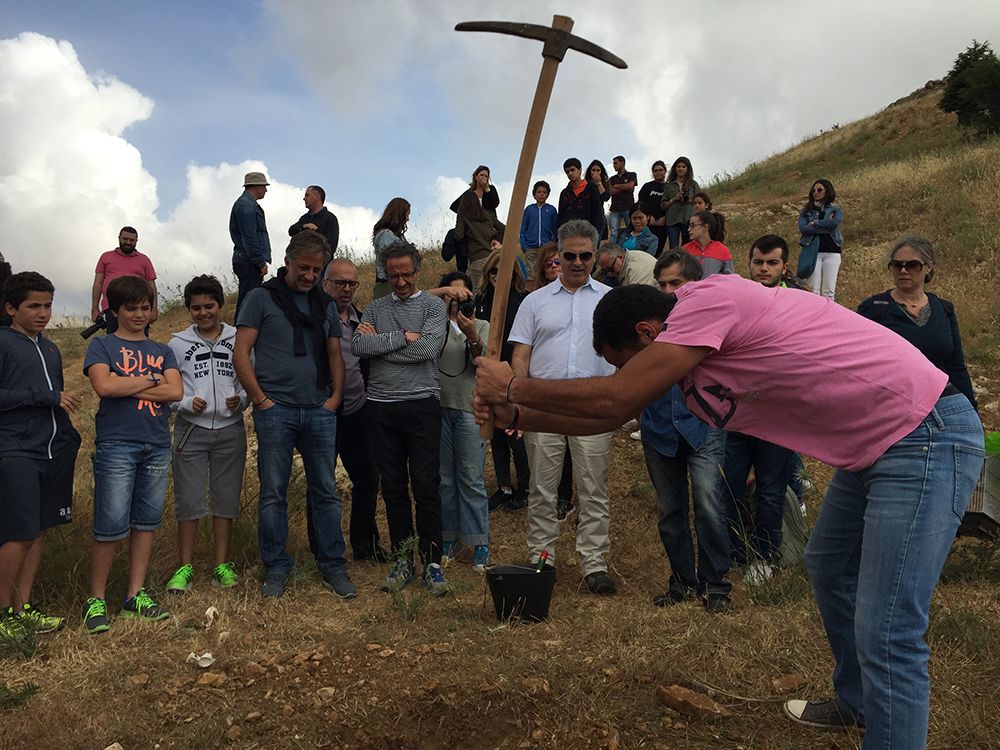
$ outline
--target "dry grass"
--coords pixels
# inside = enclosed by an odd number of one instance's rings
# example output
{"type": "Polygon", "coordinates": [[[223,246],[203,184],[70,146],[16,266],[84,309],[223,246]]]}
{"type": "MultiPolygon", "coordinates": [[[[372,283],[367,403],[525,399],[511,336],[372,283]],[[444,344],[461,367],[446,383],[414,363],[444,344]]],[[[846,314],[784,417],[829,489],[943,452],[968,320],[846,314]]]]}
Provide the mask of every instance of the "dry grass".
{"type": "MultiPolygon", "coordinates": [[[[55,333],[65,355],[69,386],[86,397],[78,425],[85,438],[77,473],[75,524],[53,534],[36,598],[46,607],[71,616],[69,629],[41,640],[34,659],[0,658],[7,688],[39,687],[37,693],[0,706],[0,748],[102,748],[117,740],[126,748],[433,748],[446,747],[855,749],[858,736],[816,735],[783,720],[771,679],[797,671],[809,680],[801,697],[827,696],[832,665],[818,615],[801,569],[791,568],[751,600],[735,573],[735,610],[727,616],[710,616],[693,603],[666,610],[651,606],[650,597],[664,588],[668,569],[656,530],[656,507],[638,445],[619,432],[612,447],[612,572],[621,583],[618,596],[602,600],[583,593],[573,561],[573,526],[566,522],[559,543],[560,568],[549,621],[531,626],[497,624],[482,578],[465,561],[448,567],[455,596],[432,601],[414,587],[396,599],[376,591],[383,571],[375,566],[351,566],[361,594],[352,602],[338,601],[322,588],[307,551],[302,515],[303,480],[293,481],[291,547],[300,562],[293,586],[283,600],[263,603],[257,594],[256,481],[251,452],[242,515],[235,526],[234,557],[244,579],[234,591],[219,592],[206,585],[208,537],[200,538],[197,591],[169,601],[175,618],[155,627],[115,619],[111,634],[90,639],[77,627],[89,539],[94,396],[79,370],[83,347],[69,330],[55,333]],[[733,717],[716,723],[682,717],[657,702],[655,686],[672,682],[705,692],[733,711],[733,717]],[[204,673],[184,661],[188,653],[211,650],[218,661],[208,672],[226,676],[221,685],[198,685],[204,673]],[[206,608],[216,605],[223,617],[207,630],[202,624],[206,608]]],[[[946,261],[938,289],[954,300],[972,351],[987,424],[999,428],[995,308],[1000,164],[996,144],[969,144],[954,134],[946,117],[935,112],[932,95],[912,98],[872,118],[828,132],[717,187],[717,200],[730,217],[731,245],[737,252],[765,230],[792,236],[799,194],[822,171],[839,187],[848,217],[841,298],[848,305],[888,285],[880,256],[892,234],[915,227],[937,238],[946,261]],[[933,188],[944,180],[949,188],[940,200],[933,188]]],[[[1000,703],[1000,549],[962,539],[952,556],[935,597],[929,639],[933,649],[931,748],[1000,748],[997,710],[1000,703]]],[[[519,561],[525,553],[525,515],[496,513],[490,518],[494,561],[519,561]]],[[[164,581],[174,567],[174,528],[169,508],[151,566],[150,581],[164,581]]],[[[831,470],[809,461],[816,488],[806,497],[812,519],[831,470]]],[[[158,339],[187,324],[184,310],[173,309],[153,330],[158,339]]],[[[431,283],[445,266],[429,254],[422,281],[431,283]]],[[[122,559],[110,586],[112,600],[124,587],[122,559]]],[[[349,509],[350,482],[341,475],[339,483],[349,509]]],[[[362,293],[370,288],[371,268],[362,269],[362,293]]]]}

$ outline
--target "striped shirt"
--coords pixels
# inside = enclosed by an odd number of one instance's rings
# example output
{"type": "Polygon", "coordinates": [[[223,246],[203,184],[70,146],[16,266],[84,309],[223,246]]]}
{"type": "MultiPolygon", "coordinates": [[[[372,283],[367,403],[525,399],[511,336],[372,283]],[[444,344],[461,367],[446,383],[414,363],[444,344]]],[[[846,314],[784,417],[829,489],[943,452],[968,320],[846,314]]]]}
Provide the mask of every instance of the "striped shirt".
{"type": "Polygon", "coordinates": [[[402,301],[393,294],[372,301],[364,311],[361,322],[373,325],[378,333],[371,335],[362,335],[355,332],[350,342],[353,355],[371,360],[368,387],[368,400],[380,402],[408,401],[430,397],[439,398],[440,391],[438,361],[444,343],[447,320],[446,305],[438,297],[422,292],[418,293],[402,301]],[[404,331],[419,332],[422,336],[417,341],[407,344],[404,331]]]}

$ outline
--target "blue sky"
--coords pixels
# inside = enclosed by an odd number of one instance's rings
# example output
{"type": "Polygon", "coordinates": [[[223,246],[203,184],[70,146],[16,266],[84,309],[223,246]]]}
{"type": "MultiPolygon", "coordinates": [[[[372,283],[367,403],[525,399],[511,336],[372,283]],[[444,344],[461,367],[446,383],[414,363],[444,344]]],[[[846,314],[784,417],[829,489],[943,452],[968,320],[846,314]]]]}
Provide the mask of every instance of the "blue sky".
{"type": "MultiPolygon", "coordinates": [[[[492,19],[547,23],[567,5],[523,0],[489,4],[425,0],[202,2],[161,3],[49,1],[0,4],[0,113],[0,248],[19,268],[32,263],[38,243],[46,245],[69,310],[84,306],[96,254],[113,246],[118,226],[133,223],[166,283],[181,284],[194,268],[227,273],[231,248],[226,229],[229,208],[240,192],[243,171],[266,169],[274,186],[263,202],[274,247],[283,248],[286,228],[302,212],[301,191],[312,182],[324,185],[353,251],[367,253],[371,225],[388,199],[402,194],[415,206],[409,236],[419,242],[439,241],[452,218],[446,209],[478,163],[491,165],[505,211],[541,56],[538,42],[452,31],[457,21],[492,19]],[[56,211],[66,220],[38,226],[34,216],[56,211]]],[[[948,71],[955,55],[986,30],[1000,28],[1000,3],[843,0],[831,9],[785,0],[756,4],[709,0],[686,5],[636,0],[625,14],[610,14],[606,0],[575,0],[575,32],[617,53],[631,65],[623,72],[571,51],[559,71],[534,174],[562,186],[561,163],[568,156],[606,161],[621,152],[645,182],[652,159],[689,155],[702,181],[782,150],[815,132],[871,113],[948,71]]]]}

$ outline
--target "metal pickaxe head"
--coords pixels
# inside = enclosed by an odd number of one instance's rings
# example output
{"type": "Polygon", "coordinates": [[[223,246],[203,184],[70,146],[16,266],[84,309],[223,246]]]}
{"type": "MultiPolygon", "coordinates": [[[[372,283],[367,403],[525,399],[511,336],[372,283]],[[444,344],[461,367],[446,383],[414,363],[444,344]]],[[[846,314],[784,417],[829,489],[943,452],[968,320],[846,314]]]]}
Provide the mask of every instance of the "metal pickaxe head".
{"type": "Polygon", "coordinates": [[[555,20],[565,19],[564,28],[544,26],[536,24],[494,21],[463,22],[455,26],[455,31],[479,31],[506,34],[544,42],[542,56],[562,62],[568,49],[573,49],[620,69],[624,69],[628,67],[626,62],[609,51],[589,41],[569,33],[573,22],[569,18],[557,16],[555,20]]]}

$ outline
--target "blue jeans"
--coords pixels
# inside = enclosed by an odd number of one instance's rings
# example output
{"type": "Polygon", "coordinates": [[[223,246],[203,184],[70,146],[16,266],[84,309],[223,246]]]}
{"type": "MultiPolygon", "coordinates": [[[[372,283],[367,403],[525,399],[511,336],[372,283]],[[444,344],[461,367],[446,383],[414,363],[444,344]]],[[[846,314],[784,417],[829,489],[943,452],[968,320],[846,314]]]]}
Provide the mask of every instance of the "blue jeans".
{"type": "Polygon", "coordinates": [[[923,638],[927,629],[931,596],[982,468],[984,454],[982,423],[964,395],[944,396],[917,428],[889,448],[870,468],[854,472],[838,470],[831,481],[805,553],[805,561],[835,661],[833,682],[841,707],[863,718],[866,726],[864,750],[925,748],[929,715],[929,648],[923,638]]]}
{"type": "Polygon", "coordinates": [[[675,249],[680,248],[682,244],[686,244],[690,239],[686,224],[673,224],[666,227],[669,249],[675,249]]]}
{"type": "Polygon", "coordinates": [[[287,550],[288,526],[287,491],[291,473],[293,450],[298,449],[303,461],[309,496],[307,507],[308,521],[315,533],[315,553],[317,565],[324,577],[345,566],[345,544],[341,526],[341,502],[335,486],[336,452],[336,414],[322,407],[294,407],[277,404],[266,410],[255,409],[253,415],[258,444],[258,469],[260,484],[259,509],[259,546],[265,574],[288,575],[294,566],[294,560],[287,550]]]}
{"type": "Polygon", "coordinates": [[[481,439],[471,412],[448,408],[441,408],[442,422],[440,444],[440,494],[442,514],[442,538],[443,542],[456,541],[469,545],[488,545],[488,504],[484,481],[485,441],[481,439]]]}
{"type": "Polygon", "coordinates": [[[672,590],[694,590],[701,594],[730,592],[732,586],[725,578],[729,569],[729,542],[719,469],[723,459],[726,437],[722,430],[710,429],[706,441],[695,451],[681,438],[676,457],[666,457],[644,442],[643,446],[647,470],[658,497],[660,510],[659,534],[671,566],[669,585],[672,590]],[[696,569],[694,550],[689,529],[689,503],[688,476],[689,472],[693,491],[695,525],[698,547],[698,561],[696,569]]]}
{"type": "Polygon", "coordinates": [[[624,239],[630,231],[631,225],[628,210],[624,211],[612,211],[608,213],[609,239],[612,243],[620,244],[620,239],[624,239]],[[624,228],[619,227],[624,222],[624,228]]]}
{"type": "Polygon", "coordinates": [[[117,541],[128,537],[131,529],[139,531],[155,531],[161,526],[170,464],[170,447],[130,441],[100,441],[95,444],[93,457],[94,489],[93,534],[95,540],[104,542],[117,541]]]}
{"type": "Polygon", "coordinates": [[[234,315],[238,314],[242,301],[250,291],[261,286],[263,282],[259,266],[254,265],[249,258],[241,253],[234,253],[232,261],[232,267],[238,281],[238,292],[236,309],[234,315]]]}
{"type": "Polygon", "coordinates": [[[724,494],[729,522],[732,562],[739,564],[746,563],[748,552],[752,552],[755,559],[777,560],[780,556],[785,489],[789,483],[793,452],[775,444],[737,432],[729,432],[726,439],[724,468],[725,480],[724,494]],[[751,466],[755,475],[757,498],[756,512],[752,513],[746,499],[747,491],[746,483],[751,466]]]}

